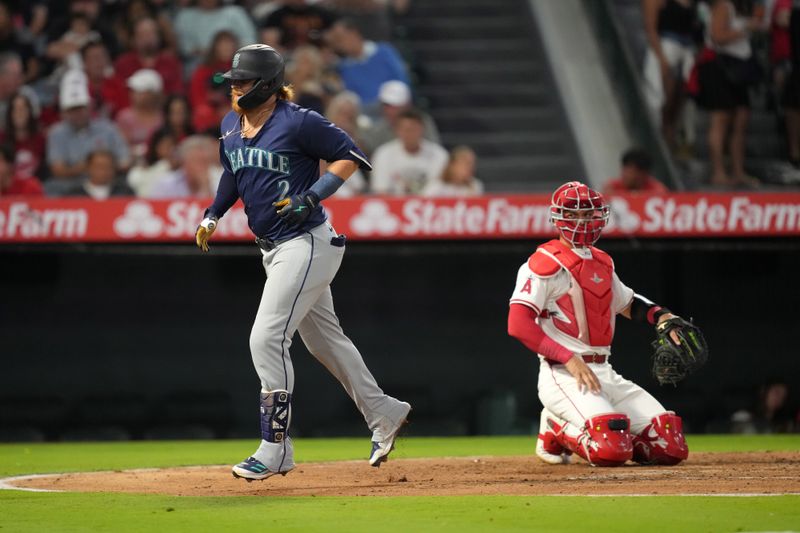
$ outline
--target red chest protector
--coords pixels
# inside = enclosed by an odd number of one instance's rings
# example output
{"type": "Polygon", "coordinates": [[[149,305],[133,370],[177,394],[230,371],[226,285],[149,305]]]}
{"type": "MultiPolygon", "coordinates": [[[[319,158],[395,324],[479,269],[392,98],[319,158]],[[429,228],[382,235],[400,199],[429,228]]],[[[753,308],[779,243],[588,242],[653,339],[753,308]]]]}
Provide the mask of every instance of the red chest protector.
{"type": "Polygon", "coordinates": [[[612,290],[613,262],[607,254],[591,246],[592,259],[584,259],[558,240],[552,240],[539,247],[529,262],[531,269],[538,274],[549,272],[554,275],[562,266],[570,273],[572,280],[570,289],[555,302],[568,320],[562,320],[556,315],[551,314],[554,324],[558,329],[590,346],[609,346],[613,338],[614,328],[614,317],[611,307],[613,297],[612,290]]]}

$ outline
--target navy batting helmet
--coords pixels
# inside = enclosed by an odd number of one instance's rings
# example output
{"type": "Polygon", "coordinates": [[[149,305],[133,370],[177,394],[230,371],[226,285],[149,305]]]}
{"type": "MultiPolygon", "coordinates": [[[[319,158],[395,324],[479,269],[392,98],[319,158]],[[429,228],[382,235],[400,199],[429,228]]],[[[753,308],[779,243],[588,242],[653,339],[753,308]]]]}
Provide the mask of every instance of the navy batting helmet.
{"type": "Polygon", "coordinates": [[[281,54],[271,47],[263,44],[253,44],[240,48],[234,55],[231,69],[223,74],[221,77],[232,80],[257,80],[252,88],[238,99],[238,105],[244,109],[254,108],[265,102],[283,86],[284,80],[285,61],[281,54]]]}

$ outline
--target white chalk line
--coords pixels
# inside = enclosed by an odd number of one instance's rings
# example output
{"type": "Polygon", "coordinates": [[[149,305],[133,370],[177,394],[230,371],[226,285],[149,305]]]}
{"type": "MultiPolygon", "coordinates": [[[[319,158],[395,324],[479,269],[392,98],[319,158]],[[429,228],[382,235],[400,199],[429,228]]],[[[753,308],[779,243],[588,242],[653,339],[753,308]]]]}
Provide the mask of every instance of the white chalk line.
{"type": "MultiPolygon", "coordinates": [[[[676,493],[662,494],[640,493],[604,494],[537,494],[532,496],[562,497],[571,498],[588,497],[592,498],[641,497],[763,497],[800,496],[800,492],[784,492],[782,493],[676,493]]],[[[46,474],[35,474],[0,478],[0,490],[13,490],[27,492],[49,492],[53,493],[70,492],[65,490],[22,487],[15,485],[15,483],[34,479],[53,478],[63,475],[100,475],[114,473],[145,473],[159,471],[166,468],[142,468],[140,469],[115,470],[84,472],[73,472],[46,474]]],[[[208,468],[225,467],[229,465],[199,465],[197,466],[177,467],[186,470],[195,470],[208,468]]],[[[168,467],[169,470],[176,467],[168,467]]]]}

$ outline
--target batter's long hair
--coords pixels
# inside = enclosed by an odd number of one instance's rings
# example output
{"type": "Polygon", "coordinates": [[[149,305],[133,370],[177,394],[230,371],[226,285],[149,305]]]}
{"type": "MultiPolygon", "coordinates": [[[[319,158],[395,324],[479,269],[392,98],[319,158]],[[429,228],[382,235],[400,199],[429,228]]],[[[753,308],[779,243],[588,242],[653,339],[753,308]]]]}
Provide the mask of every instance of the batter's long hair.
{"type": "Polygon", "coordinates": [[[293,101],[295,97],[295,93],[294,88],[292,84],[285,84],[278,90],[275,97],[279,100],[293,101]]]}

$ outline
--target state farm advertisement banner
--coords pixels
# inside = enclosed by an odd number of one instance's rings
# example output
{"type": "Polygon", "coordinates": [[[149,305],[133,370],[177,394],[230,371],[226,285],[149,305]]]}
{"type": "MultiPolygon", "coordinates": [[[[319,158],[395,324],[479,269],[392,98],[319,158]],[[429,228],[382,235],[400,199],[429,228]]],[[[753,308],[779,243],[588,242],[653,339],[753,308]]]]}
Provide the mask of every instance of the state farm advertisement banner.
{"type": "MultiPolygon", "coordinates": [[[[465,199],[396,198],[370,197],[325,201],[325,207],[335,228],[353,240],[513,239],[518,238],[547,238],[555,234],[549,223],[549,195],[496,195],[465,199]]],[[[190,242],[209,200],[167,200],[115,199],[99,202],[86,199],[20,199],[0,198],[0,243],[55,242],[190,242]]],[[[800,235],[800,193],[682,193],[663,196],[631,195],[610,197],[612,219],[603,237],[659,238],[664,237],[763,237],[800,235]]],[[[237,204],[223,218],[214,236],[214,241],[249,241],[253,239],[241,204],[237,204]]]]}

